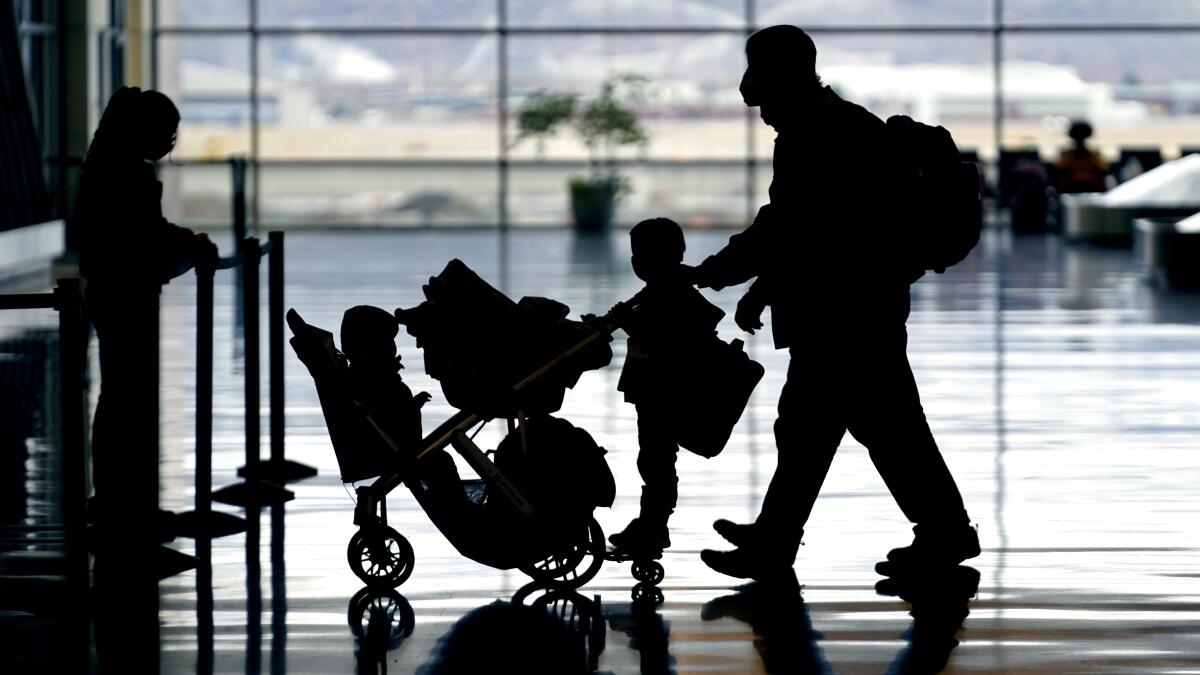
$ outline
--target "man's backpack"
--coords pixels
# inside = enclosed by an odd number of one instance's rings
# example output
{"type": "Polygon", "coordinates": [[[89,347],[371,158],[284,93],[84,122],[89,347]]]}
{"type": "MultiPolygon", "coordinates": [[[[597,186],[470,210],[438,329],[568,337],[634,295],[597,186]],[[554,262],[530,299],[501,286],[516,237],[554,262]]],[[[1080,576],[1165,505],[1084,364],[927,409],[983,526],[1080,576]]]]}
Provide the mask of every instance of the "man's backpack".
{"type": "Polygon", "coordinates": [[[982,224],[982,186],[978,167],[973,163],[961,162],[957,146],[945,128],[926,125],[901,115],[888,118],[886,123],[899,176],[895,183],[902,221],[904,248],[914,267],[941,273],[947,268],[963,260],[979,241],[982,224]]]}

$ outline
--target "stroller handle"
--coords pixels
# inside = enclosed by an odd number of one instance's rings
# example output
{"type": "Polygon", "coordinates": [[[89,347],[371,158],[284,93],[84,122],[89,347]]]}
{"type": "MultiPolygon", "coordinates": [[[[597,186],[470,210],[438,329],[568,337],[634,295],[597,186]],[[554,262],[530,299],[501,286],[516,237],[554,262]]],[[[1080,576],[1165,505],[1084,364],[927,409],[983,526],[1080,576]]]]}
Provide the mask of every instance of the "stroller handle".
{"type": "Polygon", "coordinates": [[[565,361],[584,349],[588,347],[598,340],[610,338],[617,325],[605,314],[603,327],[592,326],[593,330],[589,335],[522,379],[513,386],[513,392],[520,392],[548,373],[552,371],[565,361]]]}
{"type": "Polygon", "coordinates": [[[585,322],[593,329],[592,333],[512,386],[514,392],[519,392],[536,382],[541,377],[552,371],[562,363],[600,339],[610,339],[614,331],[620,327],[620,323],[614,315],[618,307],[626,306],[631,308],[636,306],[641,302],[641,291],[628,300],[618,303],[607,313],[589,320],[585,322]]]}
{"type": "Polygon", "coordinates": [[[605,315],[584,315],[585,322],[594,327],[601,327],[606,335],[610,335],[618,328],[622,328],[621,322],[618,315],[636,308],[642,301],[643,289],[627,300],[617,302],[605,315]]]}
{"type": "Polygon", "coordinates": [[[519,392],[534,383],[543,376],[552,371],[562,363],[600,339],[610,339],[614,331],[620,327],[620,322],[614,317],[615,311],[618,307],[627,306],[631,308],[640,303],[642,292],[640,291],[628,300],[618,303],[608,313],[585,322],[593,329],[592,333],[512,386],[514,392],[519,392]]]}

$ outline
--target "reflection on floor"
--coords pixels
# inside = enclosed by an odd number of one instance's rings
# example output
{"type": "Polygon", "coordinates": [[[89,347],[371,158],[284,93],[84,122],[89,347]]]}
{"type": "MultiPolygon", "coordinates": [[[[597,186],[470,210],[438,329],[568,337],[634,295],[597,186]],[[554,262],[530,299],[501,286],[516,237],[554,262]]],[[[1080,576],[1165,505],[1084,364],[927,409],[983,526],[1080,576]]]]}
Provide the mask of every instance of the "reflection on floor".
{"type": "MultiPolygon", "coordinates": [[[[416,570],[396,593],[365,591],[346,565],[354,502],[341,484],[310,377],[289,352],[287,362],[287,455],[320,468],[320,476],[294,485],[296,500],[251,517],[252,531],[213,542],[212,616],[197,613],[196,575],[190,571],[161,583],[162,663],[164,672],[378,672],[515,672],[545,672],[882,673],[961,672],[1200,673],[1200,553],[1197,438],[1200,420],[1200,297],[1152,291],[1136,282],[1129,252],[1064,247],[1056,239],[991,236],[964,264],[915,284],[909,349],[932,427],[978,523],[984,554],[935,587],[887,582],[872,569],[887,549],[907,542],[911,534],[862,448],[848,437],[834,464],[795,567],[801,591],[737,584],[700,564],[698,550],[721,545],[710,525],[715,518],[751,519],[774,466],[773,411],[786,366],[786,353],[771,350],[768,330],[747,340],[749,350],[768,370],[729,446],[717,459],[680,456],[680,507],[673,521],[660,607],[632,602],[630,567],[609,563],[577,595],[527,587],[524,575],[483,567],[459,557],[402,488],[389,499],[389,521],[416,547],[416,570]]],[[[337,327],[343,309],[356,304],[407,307],[419,301],[422,282],[455,256],[513,296],[546,295],[570,304],[574,313],[601,311],[636,291],[625,237],[580,241],[567,232],[475,233],[387,233],[289,234],[286,300],[316,326],[337,327]]],[[[192,501],[193,285],[190,279],[170,285],[164,295],[163,394],[162,506],[182,511],[192,501]]],[[[634,411],[615,390],[624,345],[618,340],[612,367],[583,376],[561,412],[607,447],[618,484],[617,504],[596,514],[607,533],[622,527],[638,508],[634,411]]],[[[241,354],[235,349],[232,284],[226,276],[217,286],[214,485],[231,483],[242,460],[241,354]]],[[[409,385],[435,394],[426,411],[426,429],[453,413],[423,370],[421,353],[400,336],[409,385]]],[[[689,233],[689,261],[697,261],[721,245],[727,233],[689,233]]],[[[738,335],[730,317],[739,294],[733,289],[708,296],[730,313],[720,330],[727,339],[738,335]]],[[[476,441],[494,448],[503,430],[487,428],[476,441]]]]}

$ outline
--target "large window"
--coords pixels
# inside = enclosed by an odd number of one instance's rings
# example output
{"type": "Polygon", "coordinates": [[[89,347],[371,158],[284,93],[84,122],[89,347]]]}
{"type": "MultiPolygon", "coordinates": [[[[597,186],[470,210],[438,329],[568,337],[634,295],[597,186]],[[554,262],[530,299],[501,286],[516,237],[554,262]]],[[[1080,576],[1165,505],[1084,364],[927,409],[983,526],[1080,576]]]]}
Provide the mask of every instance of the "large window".
{"type": "Polygon", "coordinates": [[[1064,145],[1066,125],[1074,118],[1089,118],[1101,149],[1114,157],[1124,149],[1154,147],[1170,158],[1200,140],[1200,78],[1191,71],[1200,50],[1200,0],[1060,0],[654,0],[157,0],[155,41],[158,84],[180,102],[185,121],[166,191],[172,216],[188,221],[226,221],[231,184],[221,162],[243,154],[251,159],[251,210],[260,225],[551,226],[569,222],[567,177],[588,171],[586,147],[568,130],[539,144],[517,138],[516,111],[529,93],[544,89],[590,96],[613,74],[638,73],[650,84],[637,109],[650,138],[646,146],[621,151],[613,158],[633,188],[618,210],[621,223],[662,214],[694,227],[744,224],[766,193],[773,133],[742,105],[737,90],[746,35],[759,26],[790,22],[808,29],[818,44],[818,69],[828,84],[880,115],[905,114],[950,128],[961,148],[992,161],[1000,149],[1037,147],[1048,160],[1064,145]]]}

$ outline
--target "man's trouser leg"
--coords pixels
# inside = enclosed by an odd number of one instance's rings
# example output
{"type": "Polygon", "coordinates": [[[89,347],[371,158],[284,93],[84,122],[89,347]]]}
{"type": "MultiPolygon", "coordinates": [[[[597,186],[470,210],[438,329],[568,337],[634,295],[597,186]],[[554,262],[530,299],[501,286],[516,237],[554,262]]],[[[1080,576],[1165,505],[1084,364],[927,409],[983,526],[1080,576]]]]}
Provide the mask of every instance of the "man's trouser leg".
{"type": "Polygon", "coordinates": [[[777,467],[768,487],[760,514],[756,522],[765,555],[777,562],[789,565],[794,561],[806,523],[846,428],[838,401],[838,380],[825,355],[793,351],[786,381],[780,396],[775,432],[778,454],[777,467]]]}
{"type": "Polygon", "coordinates": [[[662,406],[640,402],[636,407],[637,415],[639,450],[637,465],[643,484],[641,499],[641,518],[653,524],[665,525],[676,505],[678,494],[678,479],[676,471],[676,461],[679,449],[674,437],[667,412],[662,406]]]}
{"type": "Polygon", "coordinates": [[[927,424],[914,377],[905,352],[906,338],[901,334],[889,344],[864,349],[865,359],[859,362],[863,368],[856,376],[851,402],[849,432],[867,448],[873,462],[902,511],[911,522],[935,528],[953,528],[969,524],[962,497],[927,424]]]}

